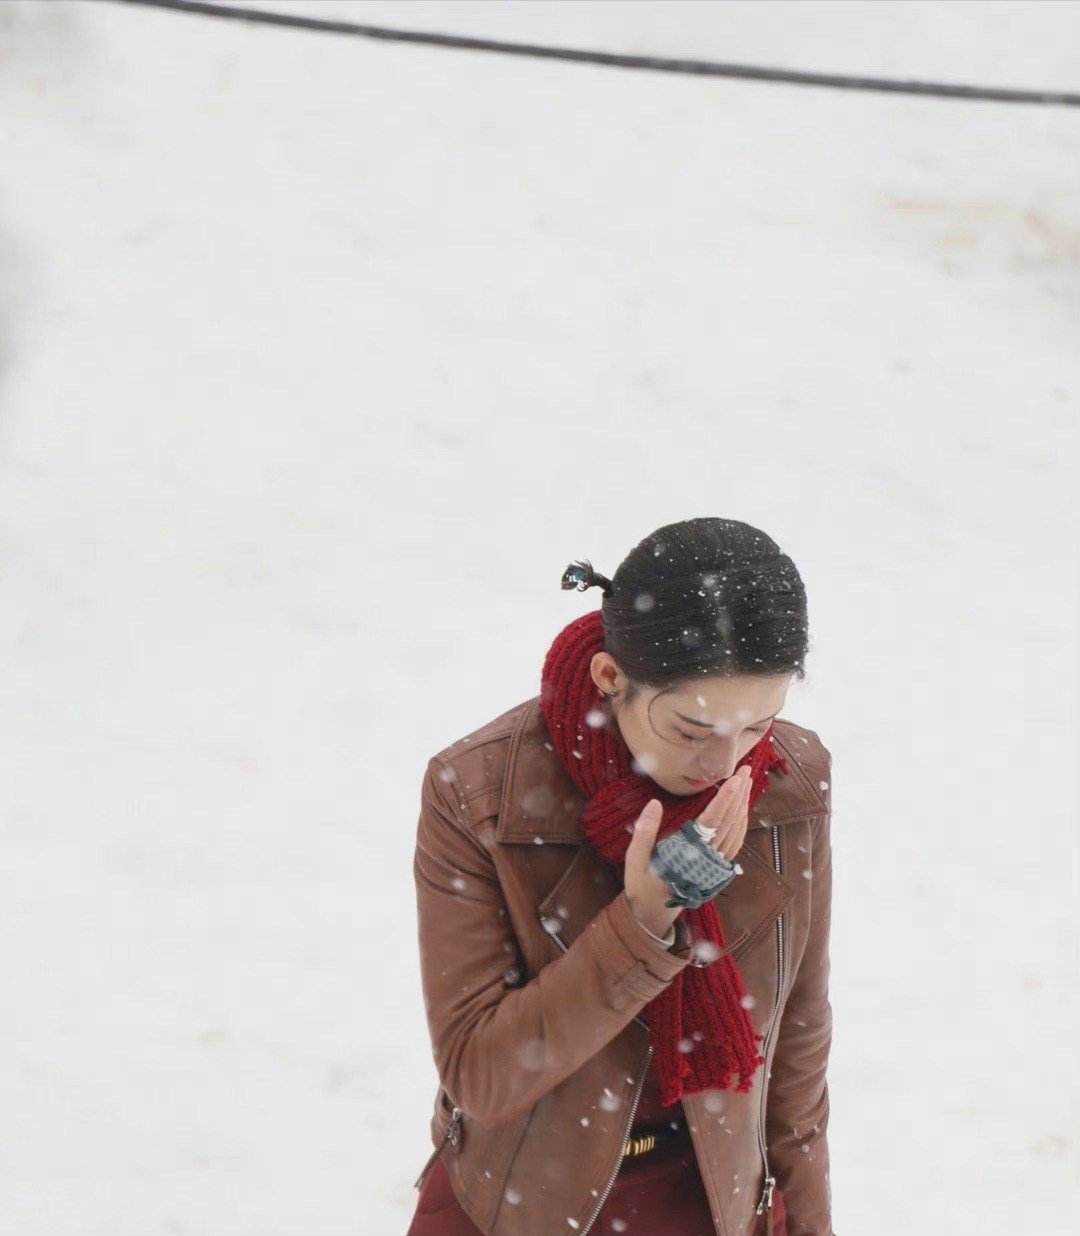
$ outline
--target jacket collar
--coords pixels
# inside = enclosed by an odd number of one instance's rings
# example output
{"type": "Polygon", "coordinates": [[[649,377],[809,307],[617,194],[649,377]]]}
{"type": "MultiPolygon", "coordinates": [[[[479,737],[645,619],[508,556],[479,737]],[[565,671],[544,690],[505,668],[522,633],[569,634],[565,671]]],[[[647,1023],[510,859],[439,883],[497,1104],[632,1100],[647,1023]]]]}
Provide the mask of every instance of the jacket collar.
{"type": "MultiPolygon", "coordinates": [[[[524,703],[511,735],[503,777],[496,842],[514,844],[549,843],[579,845],[585,841],[580,822],[587,800],[566,771],[554,749],[540,705],[539,695],[524,703]]],[[[789,722],[775,722],[774,743],[793,771],[786,776],[778,769],[771,774],[770,785],[750,810],[749,828],[766,827],[808,817],[815,812],[815,804],[807,793],[808,782],[793,754],[794,737],[789,722]]]]}

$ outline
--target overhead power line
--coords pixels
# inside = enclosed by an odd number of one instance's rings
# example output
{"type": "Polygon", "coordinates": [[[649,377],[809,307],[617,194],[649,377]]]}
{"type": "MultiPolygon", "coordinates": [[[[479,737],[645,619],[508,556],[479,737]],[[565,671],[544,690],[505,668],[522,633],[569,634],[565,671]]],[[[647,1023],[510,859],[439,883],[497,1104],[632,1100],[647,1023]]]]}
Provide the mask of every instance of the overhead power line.
{"type": "Polygon", "coordinates": [[[705,76],[736,78],[801,85],[995,102],[1080,107],[1080,93],[970,86],[933,82],[806,72],[710,61],[633,55],[539,45],[399,29],[191,0],[111,0],[111,2],[238,20],[384,40],[603,65],[611,67],[705,76]]]}

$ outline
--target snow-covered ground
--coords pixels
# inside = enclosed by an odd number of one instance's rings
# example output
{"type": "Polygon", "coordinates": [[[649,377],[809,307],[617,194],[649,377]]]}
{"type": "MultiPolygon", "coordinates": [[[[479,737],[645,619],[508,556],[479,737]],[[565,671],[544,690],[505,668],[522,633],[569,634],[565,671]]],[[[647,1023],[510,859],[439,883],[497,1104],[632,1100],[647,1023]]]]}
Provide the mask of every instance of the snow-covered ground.
{"type": "MultiPolygon", "coordinates": [[[[538,690],[541,660],[558,629],[600,598],[558,589],[566,562],[588,556],[604,574],[661,522],[715,513],[760,524],[793,556],[808,584],[813,632],[809,681],[792,689],[785,716],[818,731],[834,755],[832,1182],[837,1233],[1069,1236],[1078,1216],[1077,955],[1077,577],[1074,509],[1080,350],[1080,111],[926,99],[635,72],[290,31],[107,4],[9,0],[0,7],[0,767],[3,840],[0,1227],[6,1236],[396,1236],[408,1226],[436,1083],[419,988],[411,864],[421,776],[428,755],[538,690]]],[[[492,37],[823,70],[1076,90],[1080,81],[1080,5],[1070,3],[281,3],[267,7],[492,37]]]]}

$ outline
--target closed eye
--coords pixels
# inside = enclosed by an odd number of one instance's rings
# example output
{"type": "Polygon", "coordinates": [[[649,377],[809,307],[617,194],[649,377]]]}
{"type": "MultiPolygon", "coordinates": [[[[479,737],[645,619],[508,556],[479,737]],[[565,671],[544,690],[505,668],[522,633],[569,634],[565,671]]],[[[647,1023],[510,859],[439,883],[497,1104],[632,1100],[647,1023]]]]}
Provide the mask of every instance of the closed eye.
{"type": "MultiPolygon", "coordinates": [[[[693,735],[686,733],[677,727],[677,733],[685,739],[697,745],[703,744],[707,740],[702,738],[697,738],[693,735]]],[[[769,729],[768,724],[765,727],[748,731],[755,734],[763,734],[769,729]]]]}

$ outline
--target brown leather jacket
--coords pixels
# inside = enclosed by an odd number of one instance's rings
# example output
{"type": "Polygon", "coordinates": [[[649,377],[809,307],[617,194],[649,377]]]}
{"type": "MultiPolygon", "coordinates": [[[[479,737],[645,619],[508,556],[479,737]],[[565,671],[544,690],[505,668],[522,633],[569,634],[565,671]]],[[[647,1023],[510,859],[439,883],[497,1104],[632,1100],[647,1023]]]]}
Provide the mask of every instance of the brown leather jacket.
{"type": "MultiPolygon", "coordinates": [[[[676,922],[676,942],[670,951],[649,936],[629,909],[620,872],[600,860],[581,835],[580,818],[585,802],[552,748],[537,695],[431,757],[425,773],[414,863],[422,987],[439,1081],[431,1127],[435,1150],[416,1185],[441,1153],[457,1198],[482,1232],[499,1236],[585,1236],[614,1182],[653,1049],[640,1011],[687,965],[710,964],[693,957],[683,915],[676,922]]],[[[768,1063],[755,1072],[752,1092],[713,1091],[688,1095],[683,1104],[718,1236],[744,1236],[771,1230],[773,1186],[784,1193],[789,1236],[831,1236],[826,1069],[833,1025],[828,993],[831,874],[830,754],[813,731],[777,719],[774,741],[793,771],[775,771],[751,813],[738,876],[718,899],[726,939],[754,1003],[749,1012],[768,1063]]]]}

